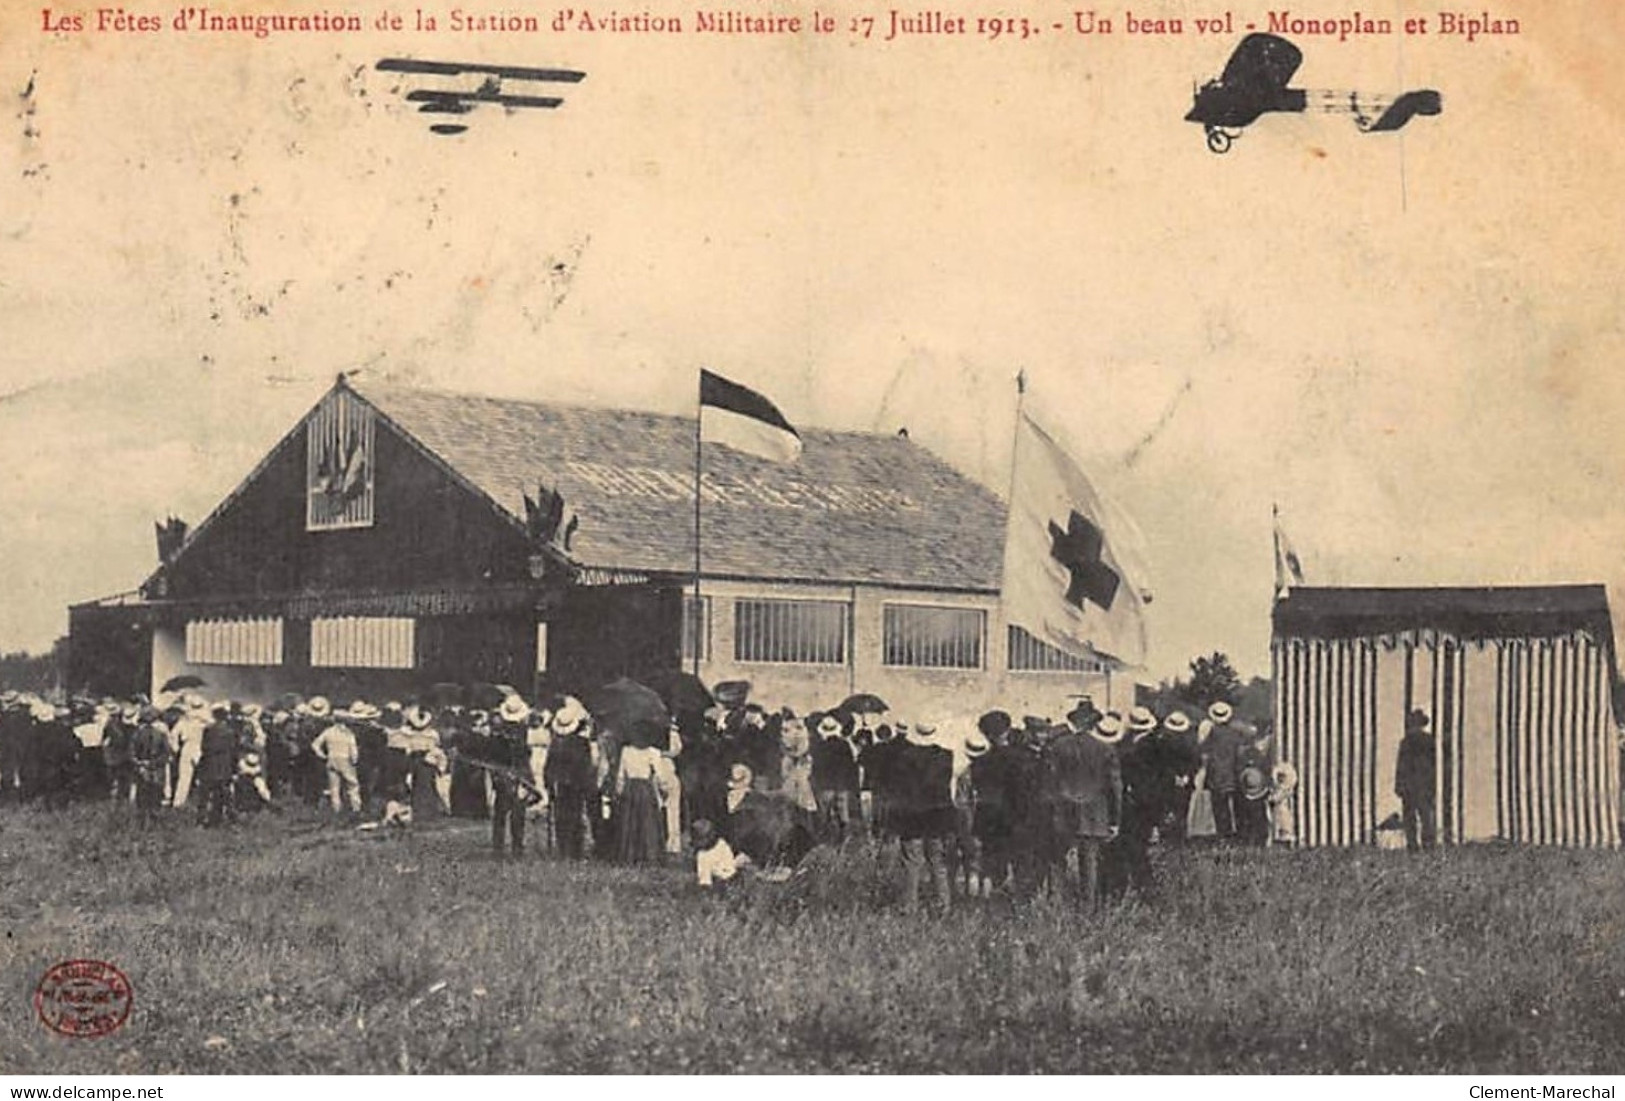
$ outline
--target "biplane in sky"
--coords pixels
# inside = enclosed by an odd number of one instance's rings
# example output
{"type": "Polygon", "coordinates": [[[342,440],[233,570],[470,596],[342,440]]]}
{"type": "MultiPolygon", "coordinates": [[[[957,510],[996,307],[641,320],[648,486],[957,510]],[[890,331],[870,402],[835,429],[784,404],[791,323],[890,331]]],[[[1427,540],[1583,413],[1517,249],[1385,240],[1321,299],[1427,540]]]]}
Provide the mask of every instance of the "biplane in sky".
{"type": "Polygon", "coordinates": [[[1292,88],[1287,85],[1302,63],[1302,51],[1287,39],[1264,32],[1247,35],[1236,47],[1218,78],[1209,81],[1194,92],[1192,107],[1184,119],[1204,126],[1208,148],[1215,153],[1225,153],[1239,133],[1267,112],[1301,113],[1311,111],[1351,114],[1360,130],[1367,133],[1399,130],[1417,115],[1437,116],[1443,108],[1440,93],[1429,89],[1407,91],[1395,97],[1362,93],[1292,88]]]}
{"type": "Polygon", "coordinates": [[[452,78],[470,76],[484,78],[476,88],[414,88],[406,93],[405,100],[418,104],[418,112],[435,116],[451,116],[449,120],[435,123],[429,127],[433,133],[447,135],[462,133],[468,126],[455,118],[469,114],[478,106],[491,105],[510,110],[525,108],[554,109],[563,103],[562,97],[549,95],[514,94],[504,91],[504,81],[518,81],[577,84],[587,75],[582,71],[471,63],[443,62],[387,57],[374,66],[379,71],[452,78]]]}

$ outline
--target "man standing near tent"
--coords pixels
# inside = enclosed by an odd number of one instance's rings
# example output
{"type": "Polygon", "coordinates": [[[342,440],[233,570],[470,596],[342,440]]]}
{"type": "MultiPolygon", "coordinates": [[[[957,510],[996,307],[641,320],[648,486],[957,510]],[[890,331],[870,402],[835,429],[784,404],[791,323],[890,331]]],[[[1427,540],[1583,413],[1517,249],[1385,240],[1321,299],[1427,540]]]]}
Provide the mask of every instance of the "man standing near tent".
{"type": "Polygon", "coordinates": [[[1435,737],[1429,730],[1430,718],[1420,710],[1412,710],[1407,718],[1405,734],[1400,743],[1396,771],[1395,793],[1401,801],[1407,849],[1411,851],[1434,847],[1436,843],[1435,808],[1435,737]]]}
{"type": "Polygon", "coordinates": [[[1233,707],[1222,699],[1211,704],[1208,710],[1207,733],[1201,744],[1206,787],[1211,794],[1216,831],[1219,841],[1228,843],[1237,840],[1238,803],[1242,801],[1240,790],[1240,753],[1243,744],[1253,733],[1235,721],[1233,707]]]}

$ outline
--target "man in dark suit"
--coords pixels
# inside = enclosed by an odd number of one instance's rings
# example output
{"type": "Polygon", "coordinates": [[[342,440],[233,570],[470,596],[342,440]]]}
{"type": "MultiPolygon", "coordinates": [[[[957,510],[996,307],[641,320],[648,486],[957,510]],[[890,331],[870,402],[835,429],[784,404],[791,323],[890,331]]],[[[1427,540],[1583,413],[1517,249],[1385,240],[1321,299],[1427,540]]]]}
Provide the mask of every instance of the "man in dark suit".
{"type": "Polygon", "coordinates": [[[1396,770],[1395,792],[1401,800],[1403,821],[1408,851],[1416,851],[1421,848],[1432,848],[1436,843],[1435,809],[1436,747],[1434,735],[1430,731],[1430,718],[1420,710],[1411,710],[1406,722],[1406,731],[1399,746],[1396,770]]]}
{"type": "Polygon", "coordinates": [[[839,715],[832,712],[808,718],[816,738],[812,748],[812,783],[817,804],[820,827],[825,839],[838,844],[847,838],[855,822],[861,821],[859,809],[859,770],[857,752],[839,715]]]}
{"type": "Polygon", "coordinates": [[[239,704],[219,704],[214,710],[213,721],[205,728],[195,781],[201,790],[202,797],[197,811],[199,824],[209,826],[219,825],[233,809],[232,788],[237,767],[238,727],[242,719],[239,704]]]}
{"type": "Polygon", "coordinates": [[[978,732],[990,747],[986,754],[971,757],[970,772],[974,801],[973,831],[980,850],[981,892],[985,898],[996,887],[1002,889],[1010,882],[1013,872],[1014,852],[1012,843],[1015,805],[1014,782],[1018,749],[1010,744],[1011,718],[1005,711],[997,710],[985,713],[978,719],[978,732]]]}
{"type": "Polygon", "coordinates": [[[953,752],[935,741],[936,727],[930,722],[917,723],[900,745],[890,765],[893,800],[890,820],[900,841],[905,881],[904,908],[911,913],[917,908],[921,881],[929,873],[938,911],[944,914],[950,907],[950,886],[945,860],[945,842],[955,833],[956,821],[953,794],[953,752]]]}
{"type": "Polygon", "coordinates": [[[1076,848],[1082,901],[1089,909],[1097,908],[1101,900],[1101,859],[1103,847],[1118,835],[1121,818],[1122,776],[1116,747],[1123,737],[1122,718],[1111,712],[1095,721],[1093,709],[1079,708],[1068,715],[1068,728],[1051,744],[1048,755],[1055,787],[1056,829],[1062,852],[1076,848]]]}
{"type": "Polygon", "coordinates": [[[555,711],[552,720],[553,737],[544,771],[544,782],[550,794],[559,849],[566,858],[579,861],[585,854],[585,839],[588,816],[599,811],[595,766],[593,762],[590,719],[581,702],[569,696],[555,711]]]}

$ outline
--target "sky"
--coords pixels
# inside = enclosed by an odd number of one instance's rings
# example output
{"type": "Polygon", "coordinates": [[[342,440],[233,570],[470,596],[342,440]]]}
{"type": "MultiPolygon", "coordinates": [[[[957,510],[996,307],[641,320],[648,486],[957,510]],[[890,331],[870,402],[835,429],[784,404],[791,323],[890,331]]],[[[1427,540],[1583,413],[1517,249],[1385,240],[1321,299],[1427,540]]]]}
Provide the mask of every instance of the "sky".
{"type": "MultiPolygon", "coordinates": [[[[344,370],[372,379],[512,396],[690,412],[701,365],[767,392],[796,424],[897,430],[1004,494],[1020,370],[1033,380],[1027,401],[1136,523],[1152,575],[1150,679],[1178,672],[1193,655],[1224,649],[1245,674],[1267,671],[1274,504],[1313,584],[1497,584],[1590,581],[1625,583],[1623,350],[1625,79],[1615,75],[1625,21],[1614,5],[1517,1],[1491,14],[1519,18],[1518,36],[1305,37],[1296,86],[1381,92],[1436,87],[1445,110],[1396,134],[1368,135],[1334,114],[1267,115],[1218,157],[1186,121],[1193,81],[1217,74],[1240,34],[1091,38],[1052,29],[1073,10],[1049,1],[1029,9],[1042,32],[1025,43],[966,35],[864,41],[845,32],[851,15],[889,10],[842,0],[838,33],[775,38],[591,33],[244,35],[43,33],[38,9],[0,13],[0,69],[9,119],[0,146],[0,543],[0,650],[44,648],[65,630],[68,603],[134,589],[154,566],[153,520],[203,517],[344,370]],[[476,110],[464,135],[440,137],[402,101],[403,78],[371,68],[384,56],[575,68],[588,73],[556,111],[476,110]]],[[[1389,2],[1370,14],[1402,20],[1436,9],[1389,2]]],[[[1157,14],[1192,19],[1210,6],[1171,0],[1157,14]]],[[[1296,17],[1351,14],[1320,1],[1290,9],[1296,17]]],[[[528,1],[496,10],[552,16],[558,9],[528,1]]],[[[1237,22],[1266,19],[1268,8],[1232,7],[1237,22]]],[[[317,10],[223,3],[216,11],[317,10]]],[[[683,3],[652,3],[625,11],[686,12],[683,3]]],[[[370,24],[386,4],[348,4],[370,24]]]]}

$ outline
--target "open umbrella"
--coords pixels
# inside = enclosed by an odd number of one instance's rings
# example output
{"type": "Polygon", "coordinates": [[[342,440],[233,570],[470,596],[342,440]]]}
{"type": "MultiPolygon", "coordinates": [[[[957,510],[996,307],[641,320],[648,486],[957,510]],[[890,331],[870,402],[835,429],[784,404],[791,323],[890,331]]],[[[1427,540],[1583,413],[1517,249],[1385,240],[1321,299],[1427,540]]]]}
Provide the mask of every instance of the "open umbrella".
{"type": "Polygon", "coordinates": [[[464,686],[454,682],[436,682],[428,689],[428,697],[434,707],[443,707],[462,706],[464,701],[464,686]]]}
{"type": "Polygon", "coordinates": [[[207,682],[204,678],[191,674],[183,674],[168,678],[160,688],[160,692],[168,693],[206,686],[207,682]]]}
{"type": "Polygon", "coordinates": [[[495,711],[513,691],[506,686],[480,682],[470,686],[466,702],[468,707],[489,711],[495,711]]]}
{"type": "Polygon", "coordinates": [[[698,677],[689,672],[673,669],[650,674],[644,682],[658,694],[672,715],[701,714],[716,704],[712,694],[698,677]]]}
{"type": "Polygon", "coordinates": [[[839,705],[838,710],[851,714],[878,714],[891,710],[885,701],[876,695],[868,693],[858,693],[848,697],[839,705]]]}
{"type": "Polygon", "coordinates": [[[585,703],[600,728],[612,730],[628,736],[639,729],[663,736],[670,724],[670,714],[665,703],[653,689],[628,678],[623,677],[589,694],[585,703]]]}

